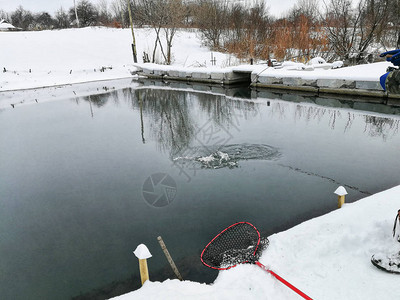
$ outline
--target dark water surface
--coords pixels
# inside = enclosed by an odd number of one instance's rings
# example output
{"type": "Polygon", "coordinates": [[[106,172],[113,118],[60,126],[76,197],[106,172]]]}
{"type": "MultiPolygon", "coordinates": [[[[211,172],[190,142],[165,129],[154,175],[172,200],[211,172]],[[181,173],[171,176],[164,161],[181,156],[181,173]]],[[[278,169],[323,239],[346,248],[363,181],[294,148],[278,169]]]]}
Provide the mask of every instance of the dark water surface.
{"type": "Polygon", "coordinates": [[[199,255],[210,239],[222,229],[237,221],[250,221],[266,236],[335,209],[338,201],[333,192],[339,185],[345,186],[349,194],[345,201],[350,202],[400,184],[399,136],[400,108],[388,106],[318,98],[297,98],[293,101],[282,101],[272,94],[267,97],[238,90],[224,95],[143,86],[110,91],[97,95],[0,109],[0,299],[69,299],[73,297],[100,299],[131,290],[139,286],[138,262],[132,252],[138,244],[145,243],[154,256],[148,260],[151,280],[162,280],[174,277],[157,242],[157,236],[161,235],[185,279],[211,282],[218,273],[201,265],[199,255]]]}

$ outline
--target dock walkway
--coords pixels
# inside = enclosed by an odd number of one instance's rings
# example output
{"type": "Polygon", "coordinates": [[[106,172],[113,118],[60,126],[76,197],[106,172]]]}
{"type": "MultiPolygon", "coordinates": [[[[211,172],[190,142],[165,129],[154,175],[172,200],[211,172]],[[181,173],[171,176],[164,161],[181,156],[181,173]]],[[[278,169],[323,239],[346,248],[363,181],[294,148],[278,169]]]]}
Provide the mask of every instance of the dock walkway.
{"type": "Polygon", "coordinates": [[[332,76],[330,77],[320,72],[313,73],[313,72],[297,70],[287,71],[271,70],[275,72],[264,72],[270,68],[265,65],[243,65],[235,67],[219,68],[186,68],[153,64],[139,64],[137,74],[148,78],[172,81],[183,81],[191,83],[197,82],[200,83],[223,85],[246,84],[257,89],[268,89],[304,92],[318,95],[323,94],[341,95],[349,97],[360,97],[389,98],[400,99],[400,95],[394,94],[390,94],[382,90],[379,81],[379,76],[370,76],[363,79],[349,79],[349,77],[332,76]]]}

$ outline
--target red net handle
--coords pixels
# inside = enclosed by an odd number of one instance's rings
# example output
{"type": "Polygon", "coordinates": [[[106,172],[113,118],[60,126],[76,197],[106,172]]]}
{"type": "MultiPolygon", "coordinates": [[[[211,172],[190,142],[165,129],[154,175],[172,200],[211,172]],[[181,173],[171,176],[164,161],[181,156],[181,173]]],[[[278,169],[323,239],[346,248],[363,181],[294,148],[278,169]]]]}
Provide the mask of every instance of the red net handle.
{"type": "Polygon", "coordinates": [[[277,279],[295,292],[301,296],[305,299],[309,300],[313,300],[313,299],[288,282],[277,274],[271,270],[267,269],[264,265],[257,261],[255,263],[264,270],[272,275],[277,279]]]}

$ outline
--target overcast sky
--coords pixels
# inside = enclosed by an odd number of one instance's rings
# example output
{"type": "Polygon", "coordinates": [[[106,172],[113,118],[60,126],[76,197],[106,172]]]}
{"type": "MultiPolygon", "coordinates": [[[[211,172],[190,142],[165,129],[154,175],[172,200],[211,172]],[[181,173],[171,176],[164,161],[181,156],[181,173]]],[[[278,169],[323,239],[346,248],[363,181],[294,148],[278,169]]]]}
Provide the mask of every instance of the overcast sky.
{"type": "MultiPolygon", "coordinates": [[[[39,12],[44,11],[48,12],[52,15],[62,6],[66,10],[72,7],[74,2],[73,0],[0,0],[0,10],[3,10],[7,12],[11,12],[15,10],[21,4],[23,8],[32,12],[39,12]]],[[[270,13],[278,17],[283,13],[290,9],[297,0],[266,0],[267,4],[270,8],[270,13]]],[[[90,0],[93,4],[97,4],[100,0],[90,0]]],[[[108,0],[108,3],[110,3],[114,0],[108,0]]],[[[76,0],[77,2],[80,0],[76,0]]]]}

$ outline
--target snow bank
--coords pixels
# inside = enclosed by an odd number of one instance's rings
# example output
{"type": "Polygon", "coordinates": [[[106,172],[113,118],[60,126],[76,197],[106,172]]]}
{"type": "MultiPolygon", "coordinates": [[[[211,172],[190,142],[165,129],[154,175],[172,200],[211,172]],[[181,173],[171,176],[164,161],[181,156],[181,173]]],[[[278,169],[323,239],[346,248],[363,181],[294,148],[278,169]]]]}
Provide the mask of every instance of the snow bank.
{"type": "MultiPolygon", "coordinates": [[[[395,288],[398,284],[399,277],[379,270],[370,263],[370,259],[373,254],[381,251],[392,253],[400,251],[400,245],[391,236],[393,221],[399,207],[400,186],[374,195],[351,204],[346,204],[341,208],[321,217],[307,221],[289,230],[269,236],[270,245],[259,260],[264,264],[314,299],[334,300],[341,299],[363,300],[372,299],[398,299],[398,292],[395,288]]],[[[255,265],[241,265],[226,271],[221,271],[213,284],[209,285],[186,281],[168,280],[161,282],[146,282],[142,288],[114,299],[122,300],[135,299],[275,299],[302,299],[300,297],[270,275],[255,265]]]]}
{"type": "MultiPolygon", "coordinates": [[[[85,28],[32,32],[7,32],[1,33],[0,62],[0,91],[35,88],[121,78],[132,77],[131,73],[137,70],[133,63],[133,59],[131,47],[132,38],[130,29],[117,29],[98,27],[89,27],[85,28]]],[[[191,68],[210,67],[211,51],[207,48],[203,47],[195,32],[181,30],[176,34],[172,50],[173,56],[173,65],[180,67],[191,68]]],[[[135,29],[137,44],[138,61],[142,61],[143,52],[152,53],[155,36],[153,28],[135,29]]],[[[228,54],[211,53],[216,60],[216,67],[223,67],[236,62],[235,58],[228,54]]],[[[161,55],[157,52],[156,57],[160,60],[161,55]]],[[[165,67],[158,64],[158,68],[165,67]]]]}
{"type": "Polygon", "coordinates": [[[267,68],[257,75],[262,76],[272,76],[278,78],[294,77],[309,80],[328,79],[335,80],[339,79],[357,81],[379,81],[380,76],[386,73],[386,68],[392,64],[388,62],[383,62],[339,68],[337,67],[341,65],[341,62],[336,62],[332,64],[318,64],[306,65],[298,63],[288,63],[286,62],[282,64],[282,68],[267,68]],[[328,69],[324,67],[328,65],[328,69]]]}
{"type": "MultiPolygon", "coordinates": [[[[343,80],[360,81],[369,81],[375,83],[372,88],[379,88],[379,78],[386,70],[390,63],[386,62],[342,68],[343,62],[328,63],[321,58],[314,58],[307,64],[285,62],[279,67],[269,67],[265,65],[246,65],[236,66],[240,63],[234,56],[217,52],[211,52],[208,48],[203,47],[195,31],[178,31],[174,39],[172,51],[173,55],[171,67],[157,64],[133,64],[131,45],[132,37],[129,29],[117,29],[98,27],[87,27],[87,28],[32,32],[1,32],[2,45],[0,49],[0,91],[36,88],[95,81],[132,77],[132,73],[142,68],[153,74],[158,74],[162,75],[166,72],[174,71],[174,77],[180,77],[179,73],[194,73],[202,79],[202,74],[209,73],[212,79],[218,79],[233,71],[238,72],[253,72],[252,79],[258,79],[262,83],[269,83],[268,78],[300,78],[304,80],[321,80],[320,85],[325,86],[323,80],[334,80],[339,81],[339,85],[343,85],[343,80]],[[215,66],[210,60],[215,59],[215,66]]],[[[137,44],[138,62],[142,63],[142,56],[144,52],[151,54],[155,38],[154,30],[147,28],[135,29],[137,44]]],[[[161,61],[161,54],[156,52],[157,61],[161,61]]]]}

